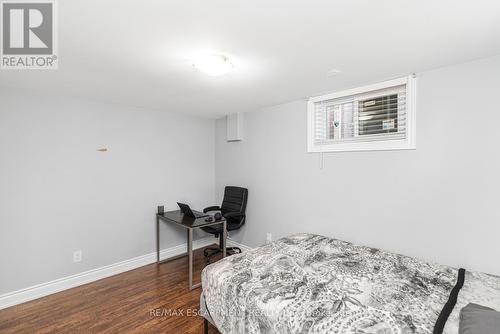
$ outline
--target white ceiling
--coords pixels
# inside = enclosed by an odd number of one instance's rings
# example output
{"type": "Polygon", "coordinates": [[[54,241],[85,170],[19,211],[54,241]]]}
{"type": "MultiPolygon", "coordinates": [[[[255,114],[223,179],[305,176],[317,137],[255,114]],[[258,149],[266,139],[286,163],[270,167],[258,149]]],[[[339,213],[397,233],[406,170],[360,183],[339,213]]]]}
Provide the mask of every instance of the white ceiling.
{"type": "Polygon", "coordinates": [[[350,87],[374,82],[425,70],[489,56],[500,53],[500,0],[327,0],[323,1],[263,0],[134,0],[59,0],[59,69],[55,71],[0,71],[0,84],[127,105],[213,117],[235,112],[251,110],[350,87]],[[209,77],[192,68],[189,59],[198,53],[210,51],[228,55],[236,67],[233,72],[223,77],[209,77]],[[330,69],[342,70],[338,75],[327,75],[330,69]]]}

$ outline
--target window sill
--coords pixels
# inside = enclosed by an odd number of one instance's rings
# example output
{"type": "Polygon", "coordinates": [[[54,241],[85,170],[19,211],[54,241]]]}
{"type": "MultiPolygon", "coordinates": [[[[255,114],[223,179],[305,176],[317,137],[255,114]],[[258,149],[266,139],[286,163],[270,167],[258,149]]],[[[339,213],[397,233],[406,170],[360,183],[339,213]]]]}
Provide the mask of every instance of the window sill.
{"type": "Polygon", "coordinates": [[[416,150],[416,142],[409,142],[405,140],[401,140],[399,141],[381,141],[377,142],[353,143],[340,143],[324,145],[308,145],[307,153],[312,153],[341,152],[364,151],[374,151],[397,150],[416,150]]]}

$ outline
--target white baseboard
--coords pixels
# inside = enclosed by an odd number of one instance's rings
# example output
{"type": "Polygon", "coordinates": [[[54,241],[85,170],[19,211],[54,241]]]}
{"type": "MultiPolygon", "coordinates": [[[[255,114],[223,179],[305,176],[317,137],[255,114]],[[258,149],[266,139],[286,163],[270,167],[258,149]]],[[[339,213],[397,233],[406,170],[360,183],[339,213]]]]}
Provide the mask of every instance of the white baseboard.
{"type": "MultiPolygon", "coordinates": [[[[30,287],[0,295],[0,309],[6,308],[12,306],[32,300],[58,292],[92,282],[124,272],[156,262],[156,251],[145,255],[87,271],[30,287]]],[[[186,252],[186,244],[182,244],[170,248],[161,250],[160,255],[161,260],[180,255],[186,252]]],[[[201,248],[216,243],[216,240],[212,237],[207,237],[193,241],[193,249],[201,248]]],[[[228,239],[228,246],[230,242],[228,239]]]]}
{"type": "MultiPolygon", "coordinates": [[[[68,289],[92,282],[156,262],[156,251],[145,255],[87,271],[33,286],[19,290],[0,295],[0,309],[6,308],[68,289]]],[[[186,252],[186,243],[176,246],[161,250],[160,255],[160,260],[166,259],[180,255],[186,252]]],[[[193,241],[193,249],[198,249],[216,243],[217,239],[210,237],[207,237],[193,241]]],[[[240,247],[243,252],[253,249],[250,247],[239,243],[228,238],[227,243],[227,247],[240,247]]]]}
{"type": "Polygon", "coordinates": [[[243,253],[244,252],[253,249],[252,247],[239,243],[229,238],[227,240],[227,246],[230,247],[237,247],[241,249],[243,253]]]}

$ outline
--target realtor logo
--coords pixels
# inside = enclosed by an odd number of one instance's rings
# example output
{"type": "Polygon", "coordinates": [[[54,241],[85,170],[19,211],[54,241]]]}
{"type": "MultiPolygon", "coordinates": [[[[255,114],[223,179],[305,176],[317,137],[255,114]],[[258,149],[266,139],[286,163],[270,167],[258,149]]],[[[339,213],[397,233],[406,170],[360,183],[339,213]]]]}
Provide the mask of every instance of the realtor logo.
{"type": "Polygon", "coordinates": [[[55,1],[38,1],[36,0],[27,2],[7,0],[1,0],[2,33],[1,52],[1,69],[56,69],[58,64],[58,58],[56,54],[57,46],[55,7],[55,1]]]}

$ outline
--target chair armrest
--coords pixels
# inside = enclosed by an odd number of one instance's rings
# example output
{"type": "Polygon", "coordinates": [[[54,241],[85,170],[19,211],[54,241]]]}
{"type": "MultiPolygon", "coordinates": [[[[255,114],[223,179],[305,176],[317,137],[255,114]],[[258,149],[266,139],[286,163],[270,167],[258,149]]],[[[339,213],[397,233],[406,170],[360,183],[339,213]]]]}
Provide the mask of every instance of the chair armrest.
{"type": "Polygon", "coordinates": [[[244,217],[245,215],[244,213],[238,212],[229,212],[223,215],[225,219],[230,218],[244,217]]]}
{"type": "Polygon", "coordinates": [[[203,213],[206,213],[210,211],[215,211],[220,210],[220,207],[218,206],[211,206],[209,207],[208,207],[204,209],[203,208],[203,213]]]}

